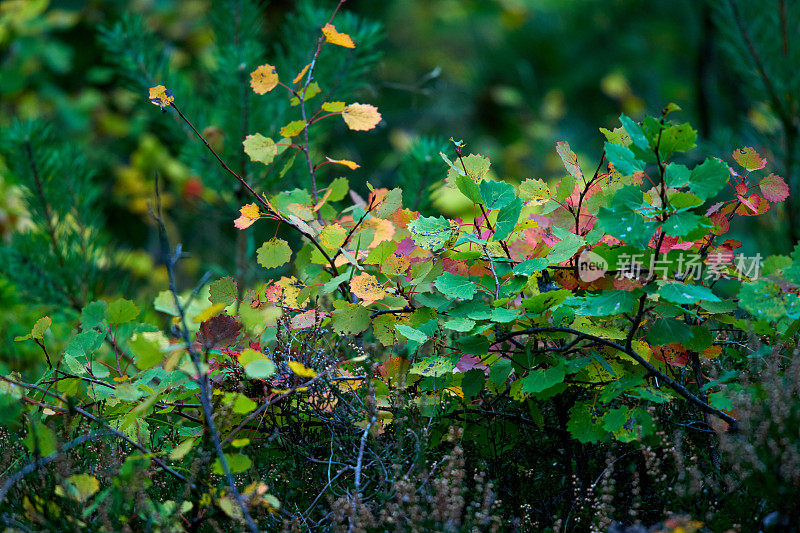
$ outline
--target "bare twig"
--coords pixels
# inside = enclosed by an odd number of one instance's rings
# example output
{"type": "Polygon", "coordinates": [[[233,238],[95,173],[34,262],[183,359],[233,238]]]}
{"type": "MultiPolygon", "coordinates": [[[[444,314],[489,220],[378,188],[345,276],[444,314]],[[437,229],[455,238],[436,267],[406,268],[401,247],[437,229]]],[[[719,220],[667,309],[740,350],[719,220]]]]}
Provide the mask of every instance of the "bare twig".
{"type": "MultiPolygon", "coordinates": [[[[175,282],[174,267],[180,256],[180,244],[173,256],[171,252],[161,214],[160,197],[158,187],[158,179],[156,179],[157,214],[151,212],[158,225],[161,252],[167,269],[169,284],[169,289],[173,297],[174,305],[178,311],[180,322],[179,330],[197,374],[196,380],[200,388],[200,400],[203,410],[207,429],[230,490],[233,497],[242,513],[242,517],[252,533],[258,533],[258,528],[253,520],[241,495],[237,488],[221,444],[219,433],[214,422],[210,386],[208,375],[202,368],[202,362],[198,353],[193,349],[183,307],[179,298],[175,282]]],[[[242,180],[243,184],[249,188],[247,184],[242,180]]]]}

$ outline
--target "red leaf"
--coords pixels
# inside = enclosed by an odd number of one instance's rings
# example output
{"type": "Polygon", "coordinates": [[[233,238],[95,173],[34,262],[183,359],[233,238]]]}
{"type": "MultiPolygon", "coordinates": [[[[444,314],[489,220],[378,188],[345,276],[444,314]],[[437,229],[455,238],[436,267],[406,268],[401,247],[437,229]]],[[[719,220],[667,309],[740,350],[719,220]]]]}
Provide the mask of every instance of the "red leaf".
{"type": "Polygon", "coordinates": [[[771,202],[780,202],[786,199],[789,194],[789,187],[781,177],[773,173],[763,178],[760,183],[759,187],[764,197],[771,202]]]}

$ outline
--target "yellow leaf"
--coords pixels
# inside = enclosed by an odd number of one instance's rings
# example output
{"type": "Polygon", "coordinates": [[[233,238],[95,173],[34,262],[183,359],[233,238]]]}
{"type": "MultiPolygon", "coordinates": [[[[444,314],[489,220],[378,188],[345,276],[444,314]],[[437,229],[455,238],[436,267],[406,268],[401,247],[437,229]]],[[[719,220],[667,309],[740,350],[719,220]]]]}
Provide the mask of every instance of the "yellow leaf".
{"type": "Polygon", "coordinates": [[[331,250],[336,250],[344,244],[347,234],[347,230],[339,224],[333,224],[324,227],[320,234],[320,241],[323,246],[331,250]]]}
{"type": "Polygon", "coordinates": [[[317,376],[317,373],[312,369],[307,367],[301,363],[296,361],[288,361],[288,365],[292,371],[297,375],[301,377],[307,377],[312,378],[317,376]]]}
{"type": "Polygon", "coordinates": [[[305,286],[305,284],[293,276],[291,277],[281,277],[279,281],[274,283],[275,286],[282,288],[283,305],[295,308],[299,306],[297,299],[301,291],[305,286]]]}
{"type": "Polygon", "coordinates": [[[329,187],[326,191],[322,198],[321,197],[318,202],[314,207],[312,211],[316,213],[327,201],[333,192],[333,188],[329,187]]]}
{"type": "Polygon", "coordinates": [[[223,303],[218,303],[212,305],[194,317],[193,321],[197,323],[202,323],[216,315],[223,310],[227,305],[223,303]]]}
{"type": "Polygon", "coordinates": [[[300,82],[307,72],[310,66],[310,62],[301,70],[293,80],[293,83],[296,84],[300,82]]]}
{"type": "Polygon", "coordinates": [[[363,300],[363,304],[365,305],[384,298],[387,294],[383,287],[375,277],[367,273],[363,273],[351,278],[350,285],[352,293],[363,300]]]}
{"type": "Polygon", "coordinates": [[[280,133],[283,137],[292,137],[297,135],[303,131],[305,127],[305,122],[301,120],[293,121],[281,128],[280,133]]]}
{"type": "Polygon", "coordinates": [[[335,160],[329,157],[325,157],[329,162],[339,164],[347,167],[353,170],[360,168],[360,165],[352,161],[348,160],[335,160]]]}
{"type": "Polygon", "coordinates": [[[251,73],[251,80],[250,84],[256,94],[264,94],[272,90],[277,86],[279,79],[274,66],[266,64],[259,67],[251,73]]]}
{"type": "Polygon", "coordinates": [[[256,220],[262,216],[262,215],[258,207],[254,202],[250,204],[246,204],[240,208],[240,212],[241,216],[235,220],[234,224],[237,229],[244,229],[253,224],[256,220]]]}
{"type": "Polygon", "coordinates": [[[159,106],[162,110],[174,102],[174,96],[172,92],[166,89],[164,85],[160,85],[149,88],[149,100],[155,105],[159,106]]]}
{"type": "Polygon", "coordinates": [[[381,115],[376,107],[371,105],[355,103],[346,106],[342,112],[342,116],[349,129],[357,131],[364,131],[373,129],[381,120],[381,115]]]}
{"type": "Polygon", "coordinates": [[[346,106],[346,102],[337,101],[333,102],[327,102],[321,105],[321,110],[331,113],[337,113],[343,111],[346,106]]]}
{"type": "Polygon", "coordinates": [[[65,487],[72,498],[80,502],[84,502],[99,490],[99,481],[94,477],[87,474],[76,474],[68,477],[65,481],[65,487]]]}
{"type": "Polygon", "coordinates": [[[355,45],[348,34],[338,32],[332,24],[328,23],[321,29],[325,37],[326,41],[332,44],[342,46],[348,48],[355,48],[355,45]]]}

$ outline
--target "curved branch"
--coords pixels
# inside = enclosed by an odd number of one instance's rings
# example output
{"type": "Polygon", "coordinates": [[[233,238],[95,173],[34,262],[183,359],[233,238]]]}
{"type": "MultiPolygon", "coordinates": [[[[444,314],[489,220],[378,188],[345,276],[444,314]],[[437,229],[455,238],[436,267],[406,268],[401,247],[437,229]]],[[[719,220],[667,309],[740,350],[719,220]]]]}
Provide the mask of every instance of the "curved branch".
{"type": "Polygon", "coordinates": [[[704,412],[714,415],[731,425],[729,431],[733,431],[737,426],[737,419],[703,401],[678,382],[660,371],[631,348],[627,348],[615,342],[567,327],[553,326],[532,328],[507,333],[498,337],[498,341],[504,340],[523,335],[530,335],[539,333],[558,332],[569,333],[615,349],[628,355],[675,391],[704,412]]]}

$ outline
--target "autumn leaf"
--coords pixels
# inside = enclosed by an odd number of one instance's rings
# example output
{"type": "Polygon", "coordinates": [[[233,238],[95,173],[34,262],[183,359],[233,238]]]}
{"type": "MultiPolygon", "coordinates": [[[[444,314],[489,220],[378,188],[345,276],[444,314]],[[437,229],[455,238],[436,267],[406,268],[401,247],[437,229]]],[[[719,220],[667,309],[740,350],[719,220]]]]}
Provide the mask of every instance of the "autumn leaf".
{"type": "Polygon", "coordinates": [[[315,309],[313,309],[296,315],[291,318],[290,323],[292,329],[304,329],[309,328],[320,322],[325,317],[329,314],[315,309]]]}
{"type": "Polygon", "coordinates": [[[289,123],[281,128],[280,133],[283,137],[293,137],[300,134],[304,130],[305,126],[305,122],[301,120],[297,120],[289,123]]]}
{"type": "Polygon", "coordinates": [[[376,107],[371,105],[365,104],[356,103],[346,106],[342,112],[342,116],[349,129],[356,131],[365,131],[373,129],[381,120],[381,115],[376,107]]]}
{"type": "Polygon", "coordinates": [[[258,206],[254,203],[244,205],[240,209],[241,216],[234,221],[234,224],[237,229],[243,230],[252,225],[256,220],[262,216],[258,206]]]}
{"type": "Polygon", "coordinates": [[[317,376],[317,372],[312,369],[307,367],[301,363],[296,361],[288,361],[287,363],[292,372],[301,377],[305,377],[312,378],[317,376]]]}
{"type": "Polygon", "coordinates": [[[307,64],[306,64],[293,80],[292,83],[295,84],[299,83],[308,71],[310,67],[311,63],[307,64]]]}
{"type": "Polygon", "coordinates": [[[279,79],[274,66],[267,64],[260,66],[250,74],[251,78],[250,85],[256,94],[264,94],[272,90],[277,86],[279,79]]]}
{"type": "Polygon", "coordinates": [[[351,38],[348,34],[338,32],[333,24],[327,23],[322,29],[326,42],[347,48],[352,49],[356,47],[351,38]]]}
{"type": "Polygon", "coordinates": [[[329,157],[326,157],[327,161],[331,163],[339,164],[347,167],[353,170],[360,168],[360,165],[352,161],[348,160],[335,160],[329,157]]]}
{"type": "Polygon", "coordinates": [[[289,277],[283,276],[279,281],[275,283],[276,287],[282,288],[282,297],[284,305],[292,307],[299,307],[298,299],[301,290],[305,287],[304,283],[293,276],[289,277]]]}
{"type": "Polygon", "coordinates": [[[569,174],[576,178],[582,178],[583,176],[582,171],[578,163],[576,154],[572,151],[568,142],[566,141],[561,141],[556,143],[557,148],[557,152],[569,174]]]}
{"type": "Polygon", "coordinates": [[[331,113],[338,113],[343,111],[346,106],[346,102],[337,101],[335,102],[327,102],[322,104],[321,109],[324,111],[331,113]]]}
{"type": "Polygon", "coordinates": [[[519,189],[519,194],[522,199],[532,205],[538,206],[543,205],[551,198],[551,192],[548,186],[543,180],[537,179],[527,179],[520,184],[519,189]]]}
{"type": "Polygon", "coordinates": [[[174,96],[172,92],[166,89],[164,85],[160,85],[149,88],[149,98],[152,104],[159,106],[163,110],[167,106],[171,105],[174,101],[174,96]]]}
{"type": "Polygon", "coordinates": [[[339,224],[331,224],[323,228],[320,234],[320,241],[323,246],[331,250],[336,250],[344,244],[347,234],[347,230],[339,224]]]}
{"type": "Polygon", "coordinates": [[[766,158],[762,158],[752,147],[744,147],[736,150],[735,149],[732,155],[735,161],[741,166],[749,171],[761,169],[765,167],[767,162],[766,158]]]}
{"type": "Polygon", "coordinates": [[[363,273],[353,277],[350,283],[351,292],[355,295],[363,300],[363,304],[367,305],[385,297],[387,294],[383,287],[373,275],[367,273],[363,273]]]}
{"type": "Polygon", "coordinates": [[[257,161],[266,164],[271,164],[278,152],[278,147],[271,138],[265,137],[257,133],[253,135],[248,135],[243,142],[244,151],[249,156],[252,161],[257,161]]]}
{"type": "Polygon", "coordinates": [[[759,184],[759,187],[763,195],[763,197],[771,202],[780,202],[786,199],[789,194],[789,187],[781,177],[773,173],[763,178],[759,184]]]}

